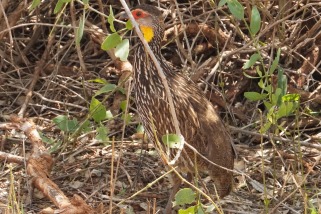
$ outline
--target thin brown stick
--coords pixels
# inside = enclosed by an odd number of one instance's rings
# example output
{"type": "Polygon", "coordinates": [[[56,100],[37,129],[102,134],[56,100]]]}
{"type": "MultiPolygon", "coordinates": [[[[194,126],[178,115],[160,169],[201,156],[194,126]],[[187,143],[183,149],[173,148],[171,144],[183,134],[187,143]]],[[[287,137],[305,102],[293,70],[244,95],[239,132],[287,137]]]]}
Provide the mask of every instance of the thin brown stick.
{"type": "Polygon", "coordinates": [[[23,164],[24,163],[24,159],[23,157],[11,154],[10,154],[0,151],[0,160],[1,160],[11,163],[23,164]]]}
{"type": "MultiPolygon", "coordinates": [[[[53,34],[55,33],[51,33],[48,37],[48,41],[46,47],[46,48],[41,58],[38,62],[34,72],[32,81],[27,91],[25,100],[18,114],[19,118],[23,118],[26,110],[33,94],[33,90],[39,78],[41,73],[46,65],[54,40],[55,35],[53,34]]],[[[53,30],[54,31],[55,27],[53,30]]]]}
{"type": "Polygon", "coordinates": [[[115,151],[115,144],[114,139],[113,137],[112,144],[112,155],[111,164],[110,181],[110,200],[109,209],[109,213],[112,213],[113,205],[112,201],[113,201],[114,192],[115,188],[115,183],[114,180],[118,180],[116,178],[114,179],[114,163],[115,151]]]}
{"type": "Polygon", "coordinates": [[[297,143],[303,146],[305,146],[317,149],[321,151],[321,145],[314,144],[297,140],[286,139],[286,138],[276,136],[269,134],[262,134],[255,132],[250,131],[242,129],[243,128],[238,128],[233,126],[229,126],[229,127],[232,131],[245,133],[246,134],[252,135],[269,139],[272,139],[278,141],[293,143],[297,143]]]}
{"type": "MultiPolygon", "coordinates": [[[[80,44],[81,43],[77,42],[78,37],[77,32],[77,30],[80,28],[76,26],[76,19],[75,14],[74,1],[71,1],[70,4],[70,12],[71,16],[72,24],[74,30],[75,38],[75,44],[78,57],[81,68],[82,73],[87,73],[87,69],[84,61],[80,46],[80,44]]],[[[81,14],[84,16],[85,16],[85,13],[81,14]]],[[[83,18],[85,17],[80,17],[83,18]]],[[[84,9],[83,10],[84,12],[84,9]]]]}

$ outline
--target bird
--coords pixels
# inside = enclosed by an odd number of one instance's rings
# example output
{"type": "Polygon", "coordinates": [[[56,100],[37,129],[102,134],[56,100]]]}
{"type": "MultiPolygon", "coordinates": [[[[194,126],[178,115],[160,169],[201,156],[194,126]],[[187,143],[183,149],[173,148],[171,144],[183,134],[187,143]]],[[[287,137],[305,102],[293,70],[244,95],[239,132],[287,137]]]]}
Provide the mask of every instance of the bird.
{"type": "MultiPolygon", "coordinates": [[[[164,35],[165,25],[162,13],[157,7],[145,4],[141,4],[132,9],[131,13],[150,48],[154,54],[163,71],[170,90],[179,127],[182,137],[186,143],[174,164],[178,171],[186,174],[191,177],[196,176],[197,171],[206,173],[210,176],[214,183],[217,195],[222,198],[230,193],[232,187],[234,159],[234,155],[231,136],[212,104],[197,85],[181,73],[175,71],[162,55],[161,50],[161,43],[164,35]]],[[[158,148],[164,164],[168,164],[168,160],[174,159],[177,155],[179,149],[170,146],[161,140],[170,133],[176,133],[165,88],[162,80],[155,65],[150,56],[146,51],[142,41],[139,40],[134,53],[133,62],[133,87],[135,100],[137,111],[145,131],[148,137],[158,148]],[[170,159],[164,159],[164,156],[170,159]]],[[[178,176],[172,173],[172,191],[165,209],[165,213],[171,213],[172,207],[172,201],[182,182],[178,176]]]]}

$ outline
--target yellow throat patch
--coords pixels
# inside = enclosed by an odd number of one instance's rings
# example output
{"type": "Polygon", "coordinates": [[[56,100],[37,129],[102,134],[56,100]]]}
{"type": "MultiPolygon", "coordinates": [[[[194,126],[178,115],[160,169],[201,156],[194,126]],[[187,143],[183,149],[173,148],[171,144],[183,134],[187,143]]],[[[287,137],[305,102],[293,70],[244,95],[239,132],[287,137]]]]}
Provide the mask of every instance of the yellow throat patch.
{"type": "Polygon", "coordinates": [[[152,27],[146,26],[140,26],[140,30],[142,31],[144,37],[147,42],[150,42],[154,36],[154,33],[152,27]]]}

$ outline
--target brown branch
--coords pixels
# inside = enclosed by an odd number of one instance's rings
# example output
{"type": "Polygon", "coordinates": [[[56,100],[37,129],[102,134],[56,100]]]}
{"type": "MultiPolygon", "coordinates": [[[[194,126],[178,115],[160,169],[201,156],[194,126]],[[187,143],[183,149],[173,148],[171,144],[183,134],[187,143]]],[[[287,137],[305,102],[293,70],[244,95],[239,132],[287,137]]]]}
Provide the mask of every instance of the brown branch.
{"type": "MultiPolygon", "coordinates": [[[[220,29],[215,29],[212,27],[206,24],[200,23],[188,23],[190,24],[182,25],[177,25],[178,33],[179,35],[183,33],[184,31],[190,36],[196,36],[200,31],[202,34],[208,41],[213,47],[220,46],[218,47],[223,47],[226,42],[229,38],[229,36],[224,32],[220,29]]],[[[168,36],[169,37],[173,34],[175,34],[175,28],[173,27],[168,29],[165,32],[165,40],[168,40],[168,36]]],[[[231,49],[230,44],[228,44],[227,49],[231,49]]]]}
{"type": "Polygon", "coordinates": [[[1,160],[11,163],[23,164],[24,162],[24,158],[20,156],[10,154],[0,151],[0,160],[1,160]]]}
{"type": "Polygon", "coordinates": [[[81,196],[74,195],[72,199],[68,199],[68,198],[50,178],[50,172],[53,164],[53,160],[50,154],[49,154],[42,141],[34,123],[31,121],[26,119],[22,119],[16,116],[12,116],[11,121],[16,124],[23,131],[30,141],[32,145],[32,150],[30,156],[27,161],[27,172],[31,179],[31,184],[41,191],[42,191],[44,195],[50,199],[59,209],[59,213],[68,214],[74,213],[79,214],[94,213],[91,207],[86,204],[84,200],[79,197],[81,196]]]}

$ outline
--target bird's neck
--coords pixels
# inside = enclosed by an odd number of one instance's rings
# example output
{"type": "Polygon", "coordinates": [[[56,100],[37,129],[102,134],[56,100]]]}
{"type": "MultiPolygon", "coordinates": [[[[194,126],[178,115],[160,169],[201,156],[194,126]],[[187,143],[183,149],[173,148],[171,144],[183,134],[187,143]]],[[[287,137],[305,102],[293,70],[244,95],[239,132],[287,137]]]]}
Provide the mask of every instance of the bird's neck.
{"type": "MultiPolygon", "coordinates": [[[[161,43],[159,40],[158,42],[156,38],[154,38],[148,42],[148,44],[150,48],[158,60],[160,60],[159,57],[160,59],[162,55],[161,54],[161,43]]],[[[142,41],[141,42],[139,39],[138,48],[142,50],[139,51],[143,52],[148,55],[148,53],[145,47],[142,42],[142,41]]]]}
{"type": "MultiPolygon", "coordinates": [[[[154,70],[155,70],[155,66],[148,52],[140,40],[136,49],[134,57],[135,57],[135,66],[134,70],[135,76],[137,75],[141,75],[146,77],[147,78],[151,75],[149,71],[154,70]]],[[[150,43],[150,48],[154,54],[157,60],[160,61],[162,56],[161,55],[160,48],[150,43]]]]}
{"type": "MultiPolygon", "coordinates": [[[[158,74],[158,72],[154,63],[141,41],[140,41],[137,48],[136,49],[134,57],[135,57],[134,64],[134,77],[135,81],[139,80],[146,89],[151,88],[156,85],[160,87],[162,87],[162,82],[158,74]]],[[[157,60],[162,68],[165,75],[166,76],[168,75],[169,69],[166,69],[168,65],[166,64],[166,60],[162,57],[161,53],[160,42],[156,42],[152,40],[148,43],[157,60]]]]}

